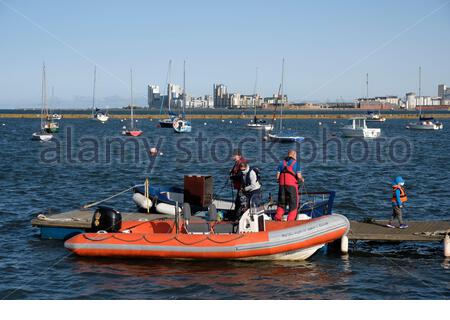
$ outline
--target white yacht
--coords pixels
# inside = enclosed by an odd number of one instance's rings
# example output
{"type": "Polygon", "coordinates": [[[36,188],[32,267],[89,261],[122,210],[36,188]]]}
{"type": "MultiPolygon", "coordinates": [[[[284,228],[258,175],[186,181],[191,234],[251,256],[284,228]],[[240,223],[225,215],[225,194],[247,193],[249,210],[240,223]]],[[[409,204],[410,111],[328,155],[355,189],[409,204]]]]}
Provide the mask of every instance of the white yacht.
{"type": "Polygon", "coordinates": [[[424,117],[420,116],[418,120],[418,121],[410,123],[406,126],[407,129],[416,130],[439,130],[443,129],[443,125],[442,123],[437,121],[432,117],[424,117]]]}
{"type": "MultiPolygon", "coordinates": [[[[264,138],[266,140],[274,142],[283,143],[298,143],[302,142],[305,138],[299,135],[295,132],[284,130],[283,125],[283,108],[285,103],[284,98],[283,89],[284,91],[284,67],[285,61],[283,57],[282,64],[282,71],[281,84],[279,88],[277,101],[277,105],[280,105],[279,129],[277,132],[268,132],[264,138]],[[281,99],[281,103],[279,102],[281,99]]],[[[273,118],[275,122],[275,113],[274,114],[273,118]]],[[[273,131],[273,124],[272,129],[273,131]]],[[[276,107],[275,111],[276,113],[276,107]]]]}
{"type": "Polygon", "coordinates": [[[48,126],[53,123],[48,121],[49,115],[47,103],[47,89],[46,70],[44,62],[42,72],[42,103],[40,119],[40,131],[32,133],[32,140],[45,141],[50,141],[53,137],[52,131],[50,130],[48,126]]]}
{"type": "Polygon", "coordinates": [[[381,129],[379,128],[368,128],[366,122],[366,118],[353,118],[351,119],[350,120],[350,124],[346,125],[342,128],[343,135],[344,137],[367,138],[378,138],[381,134],[381,129]]]}
{"type": "Polygon", "coordinates": [[[92,105],[92,119],[100,121],[102,123],[104,123],[109,120],[109,116],[108,111],[101,111],[99,108],[95,107],[95,103],[96,83],[96,66],[94,66],[93,88],[92,105]]]}
{"type": "Polygon", "coordinates": [[[382,117],[380,111],[379,113],[369,112],[368,113],[366,119],[367,122],[385,122],[386,120],[386,118],[382,117]]]}
{"type": "Polygon", "coordinates": [[[267,123],[267,121],[266,120],[258,119],[257,118],[255,115],[253,120],[245,126],[247,126],[247,128],[252,129],[259,130],[272,131],[274,127],[273,124],[267,123]]]}

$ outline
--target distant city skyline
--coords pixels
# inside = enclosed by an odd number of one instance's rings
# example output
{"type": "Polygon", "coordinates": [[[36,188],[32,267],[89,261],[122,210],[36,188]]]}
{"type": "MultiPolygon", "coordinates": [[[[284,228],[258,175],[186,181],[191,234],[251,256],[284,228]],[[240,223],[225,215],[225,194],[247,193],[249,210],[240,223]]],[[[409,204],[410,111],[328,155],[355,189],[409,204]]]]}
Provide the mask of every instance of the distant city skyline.
{"type": "Polygon", "coordinates": [[[41,98],[41,69],[43,60],[47,64],[48,94],[51,103],[52,90],[60,108],[75,106],[88,108],[91,104],[93,68],[97,65],[96,95],[99,104],[115,107],[123,106],[129,102],[129,68],[133,67],[135,99],[142,106],[147,106],[147,86],[153,83],[165,89],[168,60],[172,59],[171,83],[181,84],[183,59],[187,62],[187,92],[193,96],[212,95],[213,84],[225,83],[231,92],[253,95],[256,68],[258,68],[258,93],[262,96],[271,96],[276,93],[281,79],[281,59],[286,58],[285,92],[291,101],[349,101],[366,96],[366,74],[369,73],[369,96],[396,95],[403,98],[406,92],[418,92],[418,67],[422,68],[422,95],[436,96],[438,84],[450,84],[450,1],[380,1],[368,3],[354,0],[342,2],[328,0],[323,2],[284,0],[268,3],[252,0],[219,2],[174,0],[169,3],[149,1],[84,1],[70,2],[0,0],[0,36],[3,42],[0,58],[2,65],[0,75],[0,108],[39,107],[41,98]]]}

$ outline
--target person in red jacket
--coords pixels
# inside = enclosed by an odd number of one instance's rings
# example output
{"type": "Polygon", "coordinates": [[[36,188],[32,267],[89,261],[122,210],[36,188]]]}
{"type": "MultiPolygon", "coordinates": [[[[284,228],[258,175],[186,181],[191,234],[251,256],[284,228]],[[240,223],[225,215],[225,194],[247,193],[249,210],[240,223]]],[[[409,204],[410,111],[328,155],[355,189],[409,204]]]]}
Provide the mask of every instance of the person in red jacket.
{"type": "Polygon", "coordinates": [[[281,162],[277,171],[277,179],[279,184],[278,205],[275,217],[275,220],[281,221],[286,211],[286,206],[289,210],[287,221],[292,221],[296,219],[299,205],[299,181],[304,182],[299,163],[297,161],[297,154],[295,150],[290,150],[287,157],[281,162]]]}
{"type": "Polygon", "coordinates": [[[242,156],[241,150],[237,149],[233,151],[233,160],[235,161],[234,165],[230,171],[230,181],[231,179],[233,185],[233,189],[238,190],[240,190],[242,181],[240,167],[241,163],[247,163],[248,165],[248,161],[242,156]]]}

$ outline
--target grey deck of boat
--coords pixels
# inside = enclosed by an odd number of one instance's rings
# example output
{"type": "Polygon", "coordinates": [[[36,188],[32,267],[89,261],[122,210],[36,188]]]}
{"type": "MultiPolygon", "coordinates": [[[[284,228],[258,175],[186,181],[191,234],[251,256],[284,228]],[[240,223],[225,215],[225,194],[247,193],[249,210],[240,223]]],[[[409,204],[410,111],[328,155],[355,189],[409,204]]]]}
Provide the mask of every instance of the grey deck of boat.
{"type": "MultiPolygon", "coordinates": [[[[37,217],[31,220],[31,225],[39,227],[53,227],[74,228],[85,229],[91,227],[92,217],[95,211],[91,210],[87,210],[81,209],[79,210],[72,210],[67,212],[49,215],[45,215],[45,219],[40,219],[37,217]]],[[[122,221],[139,220],[147,220],[149,221],[157,219],[166,218],[174,218],[170,215],[158,214],[136,213],[122,213],[122,221]]]]}
{"type": "MultiPolygon", "coordinates": [[[[351,227],[348,236],[349,240],[354,241],[360,240],[369,241],[441,241],[444,237],[446,233],[450,233],[450,221],[408,221],[409,228],[405,229],[390,229],[385,226],[388,221],[375,221],[370,223],[354,221],[350,221],[351,227]]],[[[73,210],[67,212],[50,215],[46,215],[45,219],[34,218],[31,222],[33,226],[42,227],[51,227],[74,228],[85,229],[90,228],[94,210],[73,210]]],[[[149,221],[157,219],[166,218],[173,219],[172,215],[138,213],[122,213],[122,218],[124,221],[135,220],[147,220],[149,221]]]]}

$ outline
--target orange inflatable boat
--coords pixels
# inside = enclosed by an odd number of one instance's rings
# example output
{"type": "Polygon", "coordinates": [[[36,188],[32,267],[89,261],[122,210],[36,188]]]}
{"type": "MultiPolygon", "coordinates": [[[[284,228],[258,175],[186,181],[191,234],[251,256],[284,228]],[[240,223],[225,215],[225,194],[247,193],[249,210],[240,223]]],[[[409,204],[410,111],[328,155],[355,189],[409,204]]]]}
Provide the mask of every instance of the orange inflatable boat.
{"type": "Polygon", "coordinates": [[[96,233],[87,233],[76,235],[65,242],[65,247],[79,256],[150,258],[201,259],[246,259],[269,260],[305,260],[325,244],[339,239],[349,231],[349,221],[342,215],[333,214],[314,219],[288,222],[267,221],[259,217],[243,217],[239,223],[196,221],[160,220],[148,221],[124,221],[117,232],[109,233],[104,232],[96,233]]]}

